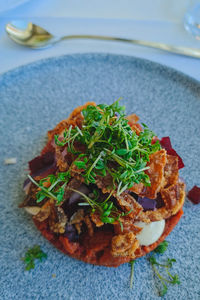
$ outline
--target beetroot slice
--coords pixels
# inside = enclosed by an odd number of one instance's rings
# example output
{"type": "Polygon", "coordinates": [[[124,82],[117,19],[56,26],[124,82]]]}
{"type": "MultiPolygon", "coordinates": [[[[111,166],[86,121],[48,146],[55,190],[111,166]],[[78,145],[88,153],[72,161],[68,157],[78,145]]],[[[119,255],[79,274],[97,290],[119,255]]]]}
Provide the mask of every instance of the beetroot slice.
{"type": "Polygon", "coordinates": [[[178,158],[178,168],[180,169],[184,167],[184,164],[182,159],[172,147],[171,142],[169,137],[163,137],[160,141],[160,143],[163,149],[164,148],[167,152],[167,154],[175,156],[179,157],[178,158]]]}
{"type": "Polygon", "coordinates": [[[199,204],[200,202],[200,189],[199,187],[195,185],[188,193],[187,196],[190,201],[194,204],[199,204]]]}
{"type": "Polygon", "coordinates": [[[165,137],[163,137],[160,141],[160,143],[162,147],[163,148],[167,151],[171,149],[172,149],[171,141],[170,140],[169,136],[165,137]]]}
{"type": "Polygon", "coordinates": [[[47,176],[55,171],[57,167],[56,165],[55,156],[54,152],[48,152],[40,156],[35,157],[33,160],[29,161],[29,168],[32,176],[38,176],[44,174],[47,176]]]}

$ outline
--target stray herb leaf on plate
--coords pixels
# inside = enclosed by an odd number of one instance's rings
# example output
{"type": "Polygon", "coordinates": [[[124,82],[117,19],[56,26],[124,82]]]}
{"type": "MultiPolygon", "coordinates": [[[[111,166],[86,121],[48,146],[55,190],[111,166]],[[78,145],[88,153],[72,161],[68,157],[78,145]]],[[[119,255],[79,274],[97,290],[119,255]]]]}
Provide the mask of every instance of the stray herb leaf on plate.
{"type": "Polygon", "coordinates": [[[28,271],[32,269],[34,269],[35,265],[35,260],[38,259],[40,261],[47,258],[47,254],[42,251],[40,247],[41,246],[36,245],[35,246],[27,250],[24,257],[22,257],[22,259],[26,265],[25,270],[28,271]]]}

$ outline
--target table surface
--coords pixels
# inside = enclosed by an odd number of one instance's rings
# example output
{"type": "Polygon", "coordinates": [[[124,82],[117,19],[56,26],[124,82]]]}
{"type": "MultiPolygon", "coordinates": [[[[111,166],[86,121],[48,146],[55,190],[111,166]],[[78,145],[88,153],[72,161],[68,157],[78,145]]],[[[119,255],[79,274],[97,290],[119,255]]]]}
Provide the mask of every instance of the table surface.
{"type": "Polygon", "coordinates": [[[2,73],[24,64],[44,58],[66,54],[92,52],[98,52],[122,54],[145,58],[174,68],[200,80],[200,59],[185,57],[139,46],[130,45],[121,43],[111,42],[74,40],[61,43],[49,49],[36,51],[18,46],[8,39],[4,30],[5,24],[11,20],[18,19],[25,19],[41,25],[51,32],[58,35],[73,34],[104,34],[130,38],[138,38],[148,40],[157,41],[184,46],[199,47],[200,41],[197,41],[184,30],[182,20],[190,1],[175,0],[154,0],[153,4],[147,0],[120,0],[116,1],[112,0],[108,1],[104,0],[100,1],[94,0],[73,0],[68,1],[62,0],[30,0],[25,3],[11,10],[1,12],[0,17],[0,72],[2,73]]]}

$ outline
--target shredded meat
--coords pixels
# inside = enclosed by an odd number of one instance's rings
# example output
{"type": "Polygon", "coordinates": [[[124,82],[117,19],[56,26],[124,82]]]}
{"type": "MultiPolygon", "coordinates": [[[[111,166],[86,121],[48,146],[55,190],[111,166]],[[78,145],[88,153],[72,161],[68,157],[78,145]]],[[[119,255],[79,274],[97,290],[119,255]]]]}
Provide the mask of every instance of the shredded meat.
{"type": "Polygon", "coordinates": [[[131,259],[134,259],[136,250],[139,246],[139,242],[136,238],[134,234],[131,232],[124,234],[120,234],[116,236],[115,235],[112,239],[111,250],[112,248],[111,252],[114,257],[119,256],[130,256],[131,259]]]}

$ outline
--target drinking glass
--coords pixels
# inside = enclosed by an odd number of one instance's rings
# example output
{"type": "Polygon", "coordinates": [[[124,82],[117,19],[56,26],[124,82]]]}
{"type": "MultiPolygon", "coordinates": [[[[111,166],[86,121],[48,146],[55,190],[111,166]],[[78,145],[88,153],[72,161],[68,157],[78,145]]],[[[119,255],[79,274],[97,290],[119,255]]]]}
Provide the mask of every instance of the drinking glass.
{"type": "Polygon", "coordinates": [[[195,38],[200,40],[200,1],[194,1],[196,0],[192,1],[191,0],[191,4],[189,8],[186,12],[184,18],[184,26],[186,30],[194,36],[195,36],[195,38]]]}

